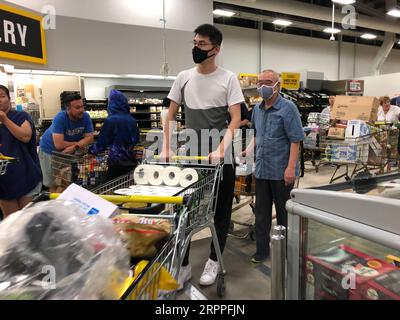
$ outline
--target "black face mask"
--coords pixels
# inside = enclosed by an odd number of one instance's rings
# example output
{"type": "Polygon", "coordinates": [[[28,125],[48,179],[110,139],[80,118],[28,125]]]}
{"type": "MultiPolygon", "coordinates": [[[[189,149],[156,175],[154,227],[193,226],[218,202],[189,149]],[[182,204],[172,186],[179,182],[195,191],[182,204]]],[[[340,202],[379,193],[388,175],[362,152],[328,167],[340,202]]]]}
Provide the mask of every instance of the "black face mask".
{"type": "Polygon", "coordinates": [[[193,59],[196,64],[200,64],[201,63],[207,59],[213,56],[215,56],[215,54],[208,56],[208,53],[216,48],[213,48],[207,51],[203,50],[202,51],[199,47],[195,46],[192,51],[193,59]]]}

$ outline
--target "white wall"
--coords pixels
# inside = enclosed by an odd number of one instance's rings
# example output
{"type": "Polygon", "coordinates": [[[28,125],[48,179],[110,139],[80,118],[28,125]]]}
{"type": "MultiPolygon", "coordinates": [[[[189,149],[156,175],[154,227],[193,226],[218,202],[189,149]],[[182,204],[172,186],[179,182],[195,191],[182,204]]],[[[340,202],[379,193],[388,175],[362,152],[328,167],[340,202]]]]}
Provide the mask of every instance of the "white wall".
{"type": "MultiPolygon", "coordinates": [[[[326,40],[266,31],[262,32],[262,69],[271,68],[281,72],[287,71],[304,73],[308,71],[323,72],[326,80],[338,80],[338,42],[333,42],[326,40]]],[[[258,73],[258,30],[221,25],[217,25],[224,35],[223,66],[237,73],[258,73]]],[[[353,78],[353,71],[355,65],[355,78],[369,76],[372,62],[379,48],[374,46],[356,45],[343,42],[341,50],[341,58],[340,79],[346,79],[353,78]],[[354,61],[354,50],[356,50],[356,57],[354,61]]],[[[382,69],[382,73],[400,72],[400,50],[392,50],[382,69]]]]}
{"type": "MultiPolygon", "coordinates": [[[[64,71],[90,73],[127,74],[146,74],[159,75],[161,66],[164,61],[163,52],[163,32],[157,28],[110,23],[66,17],[57,17],[57,30],[46,30],[47,52],[48,62],[46,66],[3,59],[0,59],[0,63],[8,63],[24,69],[45,69],[55,71],[64,71]]],[[[167,59],[170,69],[170,75],[177,75],[181,70],[191,67],[193,64],[191,56],[193,32],[174,30],[167,29],[166,33],[167,49],[167,59]]]]}
{"type": "MultiPolygon", "coordinates": [[[[163,0],[57,0],[9,0],[8,2],[22,6],[38,12],[46,5],[54,6],[57,16],[64,16],[115,23],[146,26],[162,28],[163,24],[160,20],[163,16],[163,0]]],[[[188,31],[192,31],[199,25],[205,23],[212,23],[213,15],[212,17],[213,4],[213,0],[165,0],[166,12],[167,28],[172,29],[188,31]]]]}
{"type": "Polygon", "coordinates": [[[400,73],[393,73],[391,74],[387,74],[373,77],[371,76],[367,77],[363,77],[365,87],[364,88],[364,95],[369,96],[375,96],[380,97],[378,96],[388,95],[389,97],[400,96],[400,73]]]}

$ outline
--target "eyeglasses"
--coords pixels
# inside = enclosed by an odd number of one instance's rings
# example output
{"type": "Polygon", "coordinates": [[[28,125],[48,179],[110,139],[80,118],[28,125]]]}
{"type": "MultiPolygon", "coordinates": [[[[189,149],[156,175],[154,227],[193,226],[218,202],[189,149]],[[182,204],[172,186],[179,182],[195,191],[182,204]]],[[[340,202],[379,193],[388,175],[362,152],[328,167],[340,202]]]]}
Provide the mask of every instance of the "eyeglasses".
{"type": "Polygon", "coordinates": [[[264,85],[268,86],[272,86],[276,84],[277,83],[270,80],[266,80],[264,81],[258,81],[257,83],[257,87],[259,88],[263,86],[264,85]]]}
{"type": "Polygon", "coordinates": [[[210,45],[214,45],[215,44],[209,43],[207,43],[202,41],[196,42],[198,41],[192,41],[192,45],[195,46],[199,47],[200,49],[210,45]]]}

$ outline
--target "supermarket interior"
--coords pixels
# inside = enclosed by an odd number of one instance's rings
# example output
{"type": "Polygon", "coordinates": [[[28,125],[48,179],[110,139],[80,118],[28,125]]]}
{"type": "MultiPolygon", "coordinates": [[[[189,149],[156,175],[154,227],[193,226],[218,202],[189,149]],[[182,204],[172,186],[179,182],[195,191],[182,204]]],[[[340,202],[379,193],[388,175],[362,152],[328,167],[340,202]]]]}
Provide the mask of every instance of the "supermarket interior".
{"type": "Polygon", "coordinates": [[[0,133],[0,300],[400,300],[400,58],[400,0],[38,0],[0,0],[0,133]]]}

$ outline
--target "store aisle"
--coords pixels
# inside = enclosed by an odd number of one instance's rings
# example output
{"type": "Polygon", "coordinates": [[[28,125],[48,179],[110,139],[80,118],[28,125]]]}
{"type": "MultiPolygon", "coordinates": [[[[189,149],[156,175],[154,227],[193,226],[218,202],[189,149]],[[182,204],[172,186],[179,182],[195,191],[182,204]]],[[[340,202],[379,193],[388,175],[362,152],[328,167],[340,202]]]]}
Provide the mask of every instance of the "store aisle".
{"type": "MultiPolygon", "coordinates": [[[[224,259],[225,267],[228,272],[225,279],[226,285],[226,293],[222,300],[270,300],[270,262],[269,258],[265,263],[256,266],[249,262],[255,248],[255,242],[249,239],[238,239],[229,237],[224,254],[224,259]]],[[[210,238],[206,238],[192,242],[191,252],[192,278],[189,285],[186,285],[183,291],[178,293],[177,300],[198,299],[205,299],[216,300],[220,299],[217,294],[216,284],[209,287],[203,287],[199,285],[199,279],[204,267],[205,262],[208,258],[210,238]]]]}

